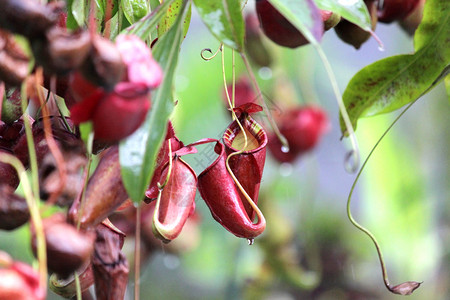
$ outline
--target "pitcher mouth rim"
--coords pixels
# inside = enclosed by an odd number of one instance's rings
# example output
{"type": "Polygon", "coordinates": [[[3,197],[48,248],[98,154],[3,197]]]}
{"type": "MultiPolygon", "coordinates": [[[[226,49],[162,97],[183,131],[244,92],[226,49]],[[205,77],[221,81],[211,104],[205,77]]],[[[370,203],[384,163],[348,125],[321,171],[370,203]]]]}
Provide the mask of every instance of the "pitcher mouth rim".
{"type": "MultiPolygon", "coordinates": [[[[259,143],[259,146],[253,149],[244,151],[241,153],[246,154],[256,153],[267,146],[268,141],[268,137],[266,132],[262,126],[252,118],[249,115],[244,118],[240,118],[239,122],[240,121],[243,127],[249,131],[259,143]]],[[[240,149],[237,149],[232,146],[232,143],[237,134],[240,130],[240,128],[236,120],[228,126],[223,135],[222,139],[225,146],[230,149],[236,152],[240,151],[240,149]]]]}

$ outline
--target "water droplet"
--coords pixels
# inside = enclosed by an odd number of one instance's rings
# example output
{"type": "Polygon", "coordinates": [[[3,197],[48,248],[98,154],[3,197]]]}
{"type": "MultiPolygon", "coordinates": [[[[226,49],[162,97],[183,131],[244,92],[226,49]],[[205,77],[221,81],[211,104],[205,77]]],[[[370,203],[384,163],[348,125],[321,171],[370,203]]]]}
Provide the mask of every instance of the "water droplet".
{"type": "Polygon", "coordinates": [[[164,262],[165,267],[171,270],[177,269],[180,265],[181,264],[180,260],[177,256],[168,254],[170,255],[165,255],[163,259],[163,264],[164,262]]]}
{"type": "Polygon", "coordinates": [[[258,73],[262,80],[268,80],[272,78],[272,70],[268,67],[263,67],[259,69],[258,73]]]}
{"type": "Polygon", "coordinates": [[[378,49],[380,52],[384,52],[385,50],[384,45],[380,45],[379,44],[378,49]]]}
{"type": "Polygon", "coordinates": [[[248,244],[249,245],[253,245],[254,243],[254,238],[249,238],[248,240],[247,238],[248,244]]]}
{"type": "Polygon", "coordinates": [[[345,170],[349,173],[354,173],[358,170],[359,166],[359,156],[354,150],[350,150],[346,155],[345,157],[344,164],[345,170]]]}
{"type": "Polygon", "coordinates": [[[293,167],[291,163],[282,163],[279,168],[279,169],[281,176],[286,177],[291,175],[293,171],[293,167]]]}
{"type": "Polygon", "coordinates": [[[289,146],[283,146],[282,145],[281,150],[283,153],[288,153],[290,150],[289,146]]]}

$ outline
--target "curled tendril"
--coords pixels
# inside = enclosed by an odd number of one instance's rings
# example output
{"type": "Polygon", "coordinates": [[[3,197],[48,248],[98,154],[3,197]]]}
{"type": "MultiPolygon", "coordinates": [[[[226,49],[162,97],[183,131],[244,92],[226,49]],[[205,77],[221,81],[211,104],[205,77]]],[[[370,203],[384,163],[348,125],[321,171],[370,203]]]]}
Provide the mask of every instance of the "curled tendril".
{"type": "Polygon", "coordinates": [[[204,59],[206,61],[212,60],[215,56],[216,57],[219,52],[223,50],[223,44],[220,44],[219,48],[213,53],[211,49],[210,48],[206,48],[202,49],[200,54],[203,60],[204,59]],[[212,55],[208,57],[204,55],[204,52],[208,52],[212,54],[212,55]]]}

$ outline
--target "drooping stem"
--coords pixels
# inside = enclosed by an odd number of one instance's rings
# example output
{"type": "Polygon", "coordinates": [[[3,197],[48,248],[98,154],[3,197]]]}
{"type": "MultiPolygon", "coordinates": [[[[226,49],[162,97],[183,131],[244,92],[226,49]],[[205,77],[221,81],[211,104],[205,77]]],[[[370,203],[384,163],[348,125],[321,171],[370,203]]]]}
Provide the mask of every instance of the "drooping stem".
{"type": "Polygon", "coordinates": [[[82,295],[81,286],[78,273],[75,270],[74,275],[76,291],[76,300],[82,300],[82,295]]]}
{"type": "Polygon", "coordinates": [[[47,278],[48,272],[47,267],[46,244],[44,230],[38,206],[38,202],[33,194],[33,191],[24,167],[18,158],[5,152],[0,152],[0,162],[9,164],[14,167],[19,176],[28,208],[30,213],[32,223],[35,231],[37,244],[37,257],[39,265],[39,286],[43,292],[47,290],[47,278]]]}
{"type": "Polygon", "coordinates": [[[319,44],[315,44],[316,49],[323,63],[331,83],[333,91],[335,95],[339,108],[341,114],[346,127],[347,132],[348,132],[352,147],[350,154],[353,159],[353,164],[347,169],[353,173],[358,169],[360,162],[360,157],[359,148],[354,130],[352,125],[340,92],[337,82],[336,78],[329,62],[323,50],[319,44]]]}
{"type": "Polygon", "coordinates": [[[240,53],[253,85],[253,86],[257,93],[257,97],[259,98],[259,102],[262,104],[263,110],[267,117],[269,121],[269,123],[273,131],[281,143],[284,148],[289,149],[288,141],[287,140],[281,133],[272,115],[269,110],[267,105],[263,97],[262,91],[261,90],[258,84],[255,76],[247,58],[246,54],[243,52],[240,53]]]}
{"type": "Polygon", "coordinates": [[[86,191],[89,178],[90,169],[92,161],[92,148],[94,136],[93,132],[92,131],[89,135],[87,144],[88,156],[88,161],[84,171],[84,177],[83,190],[81,191],[80,200],[80,207],[78,213],[78,220],[76,226],[79,231],[81,224],[81,218],[83,214],[85,206],[86,191]]]}
{"type": "Polygon", "coordinates": [[[32,188],[34,196],[36,197],[40,195],[39,190],[38,169],[37,162],[37,158],[35,146],[32,132],[30,120],[25,113],[27,108],[27,102],[26,83],[23,83],[21,87],[21,107],[22,111],[26,137],[29,155],[30,166],[32,179],[32,188]]]}
{"type": "Polygon", "coordinates": [[[387,129],[382,135],[371,150],[367,157],[363,163],[354,181],[349,194],[347,201],[347,215],[351,223],[358,229],[367,235],[371,239],[374,244],[376,248],[377,254],[380,262],[383,280],[386,287],[390,292],[393,292],[392,288],[389,282],[386,267],[382,253],[379,244],[376,239],[374,235],[367,229],[361,225],[353,218],[350,207],[351,203],[351,199],[356,185],[367,163],[377,147],[381,141],[387,134],[390,130],[403,115],[417,100],[409,104],[399,115],[387,129]]]}

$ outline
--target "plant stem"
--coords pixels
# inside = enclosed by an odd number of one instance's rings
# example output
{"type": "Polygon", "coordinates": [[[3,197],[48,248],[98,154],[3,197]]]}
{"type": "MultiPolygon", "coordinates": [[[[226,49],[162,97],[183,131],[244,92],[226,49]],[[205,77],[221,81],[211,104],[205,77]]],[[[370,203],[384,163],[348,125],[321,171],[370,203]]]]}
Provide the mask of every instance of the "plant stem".
{"type": "Polygon", "coordinates": [[[76,299],[78,300],[82,300],[81,284],[80,283],[79,277],[77,272],[75,270],[74,275],[76,290],[76,299]]]}
{"type": "Polygon", "coordinates": [[[358,168],[360,163],[360,159],[359,148],[354,130],[349,117],[338,86],[336,78],[329,62],[323,50],[319,44],[315,44],[316,49],[323,63],[331,83],[333,91],[335,95],[339,108],[341,114],[348,132],[352,146],[352,150],[349,156],[353,158],[353,164],[347,168],[350,172],[354,173],[358,168]]]}
{"type": "Polygon", "coordinates": [[[257,97],[259,97],[260,102],[262,105],[264,111],[269,121],[269,123],[273,131],[280,141],[283,147],[287,149],[289,149],[289,145],[287,140],[281,133],[273,118],[272,114],[271,114],[265,101],[262,95],[262,92],[258,84],[255,76],[250,65],[245,53],[241,52],[240,54],[251,79],[253,86],[257,93],[257,97]]]}
{"type": "Polygon", "coordinates": [[[39,190],[38,171],[36,151],[32,131],[30,121],[27,115],[26,116],[27,103],[26,83],[23,83],[21,87],[21,99],[22,97],[21,105],[25,130],[26,137],[29,155],[30,166],[32,178],[32,188],[34,196],[36,197],[40,195],[39,190]]]}
{"type": "Polygon", "coordinates": [[[4,152],[0,152],[0,162],[7,163],[13,166],[17,172],[23,188],[24,194],[31,218],[31,221],[34,227],[36,236],[37,246],[37,257],[39,265],[39,286],[44,293],[47,289],[47,276],[48,274],[47,267],[46,244],[44,231],[42,221],[39,210],[38,203],[34,197],[31,185],[28,179],[26,171],[21,162],[14,156],[4,152]]]}
{"type": "Polygon", "coordinates": [[[381,267],[382,275],[385,286],[388,290],[392,292],[392,289],[389,282],[386,268],[384,260],[379,244],[376,239],[374,235],[367,229],[361,225],[354,219],[352,215],[350,206],[353,193],[356,185],[367,163],[377,147],[381,141],[387,134],[390,130],[403,115],[417,100],[415,100],[406,107],[386,130],[379,139],[371,150],[367,157],[363,163],[354,181],[349,194],[347,201],[347,215],[351,223],[358,229],[367,235],[371,239],[375,246],[377,252],[381,267]]]}

